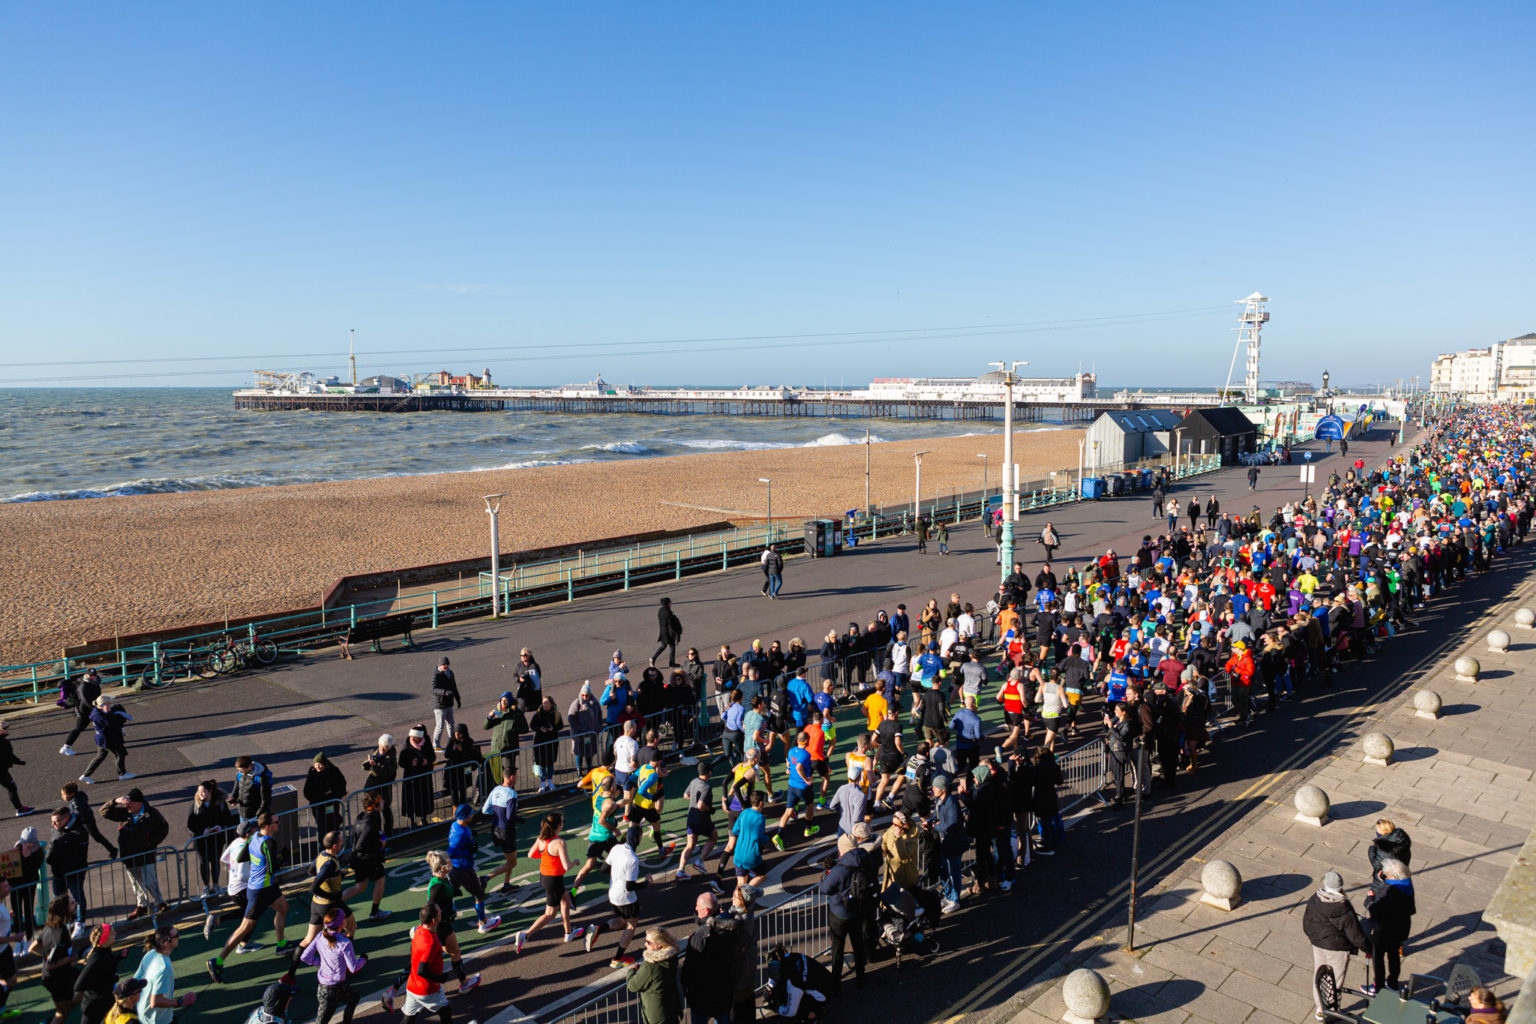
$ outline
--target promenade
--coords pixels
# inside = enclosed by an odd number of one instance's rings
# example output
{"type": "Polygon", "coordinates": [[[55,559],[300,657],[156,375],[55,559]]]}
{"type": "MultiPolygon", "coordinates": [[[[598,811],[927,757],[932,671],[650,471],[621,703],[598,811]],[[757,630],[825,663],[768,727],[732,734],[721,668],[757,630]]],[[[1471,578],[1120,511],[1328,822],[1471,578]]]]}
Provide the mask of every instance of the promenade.
{"type": "MultiPolygon", "coordinates": [[[[831,561],[791,560],[782,601],[762,600],[756,570],[731,571],[419,635],[417,649],[338,661],[326,653],[245,676],[131,698],[130,766],[149,798],[167,811],[175,845],[184,841],[185,802],[197,780],[211,776],[228,785],[235,755],[248,751],[272,766],[279,782],[299,782],[313,752],[323,747],[358,787],[362,754],[385,729],[402,738],[410,723],[430,718],[425,693],[438,656],[452,656],[473,735],[482,738],[483,711],[508,684],[519,646],[531,646],[544,667],[544,684],[562,712],[584,678],[600,682],[612,650],[622,647],[636,672],[654,647],[656,598],[666,594],[707,662],[723,640],[739,651],[754,637],[787,640],[799,635],[813,651],[820,636],[903,601],[915,613],[929,596],[983,603],[997,584],[992,544],[971,523],[952,533],[953,556],[916,555],[909,537],[860,546],[831,561]]],[[[969,906],[944,923],[944,951],[932,962],[900,972],[882,965],[860,1005],[908,1019],[998,1018],[1034,1004],[1015,989],[1110,924],[1128,861],[1127,813],[1092,811],[1071,822],[1068,856],[1037,860],[1010,897],[969,906]]],[[[1443,647],[1447,632],[1463,629],[1501,585],[1486,578],[1472,580],[1423,614],[1413,634],[1392,641],[1370,665],[1351,671],[1332,690],[1310,693],[1259,728],[1218,740],[1214,765],[1149,805],[1143,832],[1144,887],[1153,885],[1254,808],[1278,783],[1253,788],[1303,749],[1320,758],[1341,739],[1327,731],[1369,712],[1374,695],[1443,647]]],[[[587,988],[610,978],[605,958],[542,936],[518,959],[503,944],[538,908],[531,892],[494,909],[506,920],[490,937],[460,936],[487,982],[457,1010],[484,1021],[551,1020],[587,988]]],[[[1142,536],[1166,528],[1143,495],[1100,503],[1078,503],[1020,522],[1021,554],[1032,570],[1039,565],[1031,540],[1048,517],[1063,535],[1065,561],[1078,562],[1111,546],[1128,553],[1142,536]]],[[[11,731],[28,766],[18,773],[25,799],[47,807],[46,791],[84,763],[56,754],[65,719],[50,713],[19,721],[11,731]]],[[[1302,492],[1294,467],[1267,467],[1253,496],[1241,468],[1225,470],[1178,488],[1180,499],[1217,494],[1228,512],[1271,507],[1302,492]]],[[[203,993],[206,1012],[249,1006],[278,963],[265,953],[233,960],[228,983],[203,993]]],[[[392,974],[404,949],[405,920],[362,927],[360,944],[373,960],[359,990],[392,974]]],[[[698,883],[670,883],[656,860],[659,884],[643,895],[643,920],[685,927],[698,883]]],[[[826,847],[800,844],[769,860],[775,886],[790,891],[814,878],[805,864],[826,847]]],[[[422,898],[404,888],[422,879],[418,858],[393,866],[389,908],[411,912],[422,898]]],[[[177,968],[191,987],[200,986],[201,934],[183,943],[177,968]]],[[[1373,465],[1388,449],[1382,441],[1362,441],[1351,448],[1373,465]]],[[[95,802],[125,792],[129,784],[102,782],[88,791],[95,802]]],[[[606,885],[594,879],[577,903],[601,905],[606,885]]],[[[584,835],[584,803],[572,805],[567,827],[584,835]]],[[[0,840],[8,842],[32,821],[7,823],[0,840]]],[[[1336,458],[1319,460],[1320,476],[1342,463],[1336,458]]],[[[680,790],[688,775],[674,772],[668,788],[680,790]]],[[[675,807],[663,826],[680,832],[675,807]]],[[[545,809],[531,804],[524,815],[532,819],[545,809]]],[[[42,994],[30,985],[17,998],[42,994]]]]}
{"type": "MultiPolygon", "coordinates": [[[[1403,972],[1446,978],[1457,963],[1469,966],[1508,1004],[1523,980],[1504,975],[1504,944],[1481,915],[1536,824],[1536,707],[1528,700],[1536,675],[1536,632],[1515,627],[1515,609],[1536,606],[1536,552],[1528,545],[1487,576],[1457,592],[1452,613],[1420,618],[1430,649],[1399,670],[1386,659],[1353,674],[1334,707],[1312,711],[1313,735],[1293,735],[1281,759],[1248,767],[1249,786],[1194,826],[1194,840],[1169,859],[1154,843],[1142,853],[1144,893],[1136,925],[1136,953],[1126,953],[1125,886],[1110,887],[1099,914],[1086,907],[1076,927],[1053,941],[1023,951],[1017,969],[957,1005],[968,1024],[1046,1024],[1063,1018],[1062,976],[1081,966],[1099,971],[1110,982],[1112,1019],[1149,1024],[1273,1024],[1311,1020],[1311,950],[1301,928],[1302,910],[1327,870],[1340,871],[1354,909],[1361,913],[1371,874],[1366,856],[1377,817],[1387,816],[1410,834],[1417,912],[1404,953],[1403,972]],[[1243,877],[1242,902],[1230,913],[1202,904],[1201,871],[1218,858],[1236,866],[1243,877]],[[1293,795],[1303,783],[1321,787],[1332,800],[1331,820],[1321,827],[1297,821],[1293,795]],[[1382,731],[1396,743],[1395,757],[1386,768],[1364,762],[1360,737],[1382,731]],[[1421,689],[1433,690],[1444,702],[1439,720],[1418,717],[1412,698],[1421,689]],[[1457,681],[1452,664],[1465,653],[1482,662],[1478,683],[1457,681]],[[1506,654],[1490,653],[1485,638],[1492,629],[1505,629],[1514,640],[1506,654]],[[1012,983],[1028,976],[1030,965],[1044,968],[1026,988],[1012,983]]],[[[1367,1005],[1357,988],[1369,980],[1369,958],[1351,957],[1341,1009],[1358,1013],[1367,1005]]]]}

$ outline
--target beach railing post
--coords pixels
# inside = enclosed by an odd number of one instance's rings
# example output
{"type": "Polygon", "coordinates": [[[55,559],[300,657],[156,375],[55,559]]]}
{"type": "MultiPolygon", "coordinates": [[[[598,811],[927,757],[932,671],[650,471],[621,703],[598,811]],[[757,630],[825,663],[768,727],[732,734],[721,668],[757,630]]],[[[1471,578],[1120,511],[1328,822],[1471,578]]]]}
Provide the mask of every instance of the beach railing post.
{"type": "Polygon", "coordinates": [[[624,580],[623,589],[627,591],[630,587],[631,557],[626,553],[624,571],[624,580]]]}
{"type": "Polygon", "coordinates": [[[355,629],[357,620],[356,613],[356,604],[354,603],[349,606],[350,612],[350,628],[355,629]]]}
{"type": "Polygon", "coordinates": [[[681,570],[681,563],[682,559],[680,550],[675,553],[675,579],[680,580],[682,575],[681,570]]]}
{"type": "Polygon", "coordinates": [[[127,656],[125,649],[119,648],[118,652],[119,668],[119,685],[126,686],[128,677],[127,656]]]}
{"type": "Polygon", "coordinates": [[[31,700],[34,704],[39,702],[39,694],[37,666],[33,665],[31,668],[31,685],[32,691],[31,700]]]}
{"type": "Polygon", "coordinates": [[[151,654],[153,670],[153,679],[154,685],[158,686],[162,683],[161,676],[161,645],[158,640],[152,644],[151,654]]]}
{"type": "Polygon", "coordinates": [[[431,593],[431,606],[432,612],[431,627],[434,631],[439,628],[439,601],[438,592],[435,588],[431,593]]]}
{"type": "Polygon", "coordinates": [[[722,537],[721,544],[721,559],[722,561],[721,568],[724,569],[728,568],[728,560],[727,545],[725,539],[722,537]]]}
{"type": "Polygon", "coordinates": [[[566,569],[566,581],[567,601],[570,602],[574,600],[574,596],[573,577],[572,570],[566,569]]]}

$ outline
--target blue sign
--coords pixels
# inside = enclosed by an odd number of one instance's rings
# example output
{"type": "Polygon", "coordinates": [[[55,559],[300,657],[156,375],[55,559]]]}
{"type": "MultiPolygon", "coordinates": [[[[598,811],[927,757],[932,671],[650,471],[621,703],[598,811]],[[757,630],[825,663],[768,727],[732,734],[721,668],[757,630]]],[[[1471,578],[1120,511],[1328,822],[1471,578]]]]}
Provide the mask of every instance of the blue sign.
{"type": "Polygon", "coordinates": [[[1322,440],[1344,440],[1345,426],[1343,420],[1335,415],[1328,415],[1319,420],[1314,431],[1314,438],[1322,440]]]}

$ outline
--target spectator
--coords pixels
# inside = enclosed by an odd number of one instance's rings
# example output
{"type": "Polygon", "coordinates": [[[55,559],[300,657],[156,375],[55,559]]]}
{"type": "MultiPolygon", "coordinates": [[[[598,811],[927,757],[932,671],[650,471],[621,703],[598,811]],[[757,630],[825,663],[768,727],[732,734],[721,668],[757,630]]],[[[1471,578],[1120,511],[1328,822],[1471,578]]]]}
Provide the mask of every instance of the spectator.
{"type": "Polygon", "coordinates": [[[435,753],[428,744],[425,726],[418,722],[408,731],[408,742],[400,752],[399,763],[402,779],[401,813],[409,829],[426,827],[434,806],[432,773],[436,760],[435,753]]]}
{"type": "MultiPolygon", "coordinates": [[[[1331,870],[1324,875],[1321,886],[1309,899],[1304,910],[1302,926],[1313,952],[1313,975],[1325,965],[1332,970],[1337,991],[1343,992],[1350,954],[1369,948],[1370,943],[1353,908],[1343,890],[1343,881],[1338,872],[1331,870]]],[[[1314,984],[1313,995],[1317,1020],[1323,1019],[1323,1006],[1314,984]]]]}
{"type": "Polygon", "coordinates": [[[1380,867],[1382,878],[1373,884],[1371,893],[1365,899],[1364,906],[1374,926],[1372,938],[1372,983],[1362,988],[1369,998],[1383,986],[1398,990],[1401,965],[1401,949],[1410,934],[1412,917],[1416,911],[1414,891],[1408,867],[1394,858],[1382,859],[1380,867]]]}
{"type": "Polygon", "coordinates": [[[533,735],[533,754],[535,775],[539,778],[539,793],[555,790],[554,774],[558,750],[557,738],[565,724],[550,695],[543,695],[530,723],[533,735]]]}
{"type": "Polygon", "coordinates": [[[272,775],[271,770],[248,754],[237,757],[235,764],[237,772],[229,801],[242,821],[253,821],[260,815],[271,811],[271,797],[272,775]]]}
{"type": "Polygon", "coordinates": [[[680,1024],[682,1006],[677,978],[678,948],[674,938],[663,928],[650,928],[646,934],[643,962],[630,965],[630,973],[626,981],[626,988],[640,997],[640,1024],[680,1024]]]}
{"type": "Polygon", "coordinates": [[[569,706],[566,716],[571,736],[573,757],[580,773],[584,774],[592,769],[598,755],[598,736],[603,726],[602,710],[592,691],[590,681],[584,681],[576,697],[569,706]]]}
{"type": "Polygon", "coordinates": [[[443,655],[434,674],[431,686],[431,705],[434,721],[431,737],[434,751],[442,752],[455,724],[454,709],[462,706],[462,701],[448,657],[443,655]]]}
{"type": "Polygon", "coordinates": [[[323,750],[315,753],[311,766],[307,771],[303,787],[303,797],[309,806],[318,836],[340,828],[342,813],[342,804],[348,793],[347,781],[341,770],[330,761],[323,750]]]}
{"type": "Polygon", "coordinates": [[[197,862],[197,878],[202,884],[200,895],[205,898],[214,892],[220,880],[219,857],[232,835],[232,829],[239,822],[216,782],[210,779],[199,783],[185,822],[187,829],[192,838],[197,862]]]}
{"type": "Polygon", "coordinates": [[[105,819],[118,822],[118,845],[128,877],[136,898],[136,906],[127,919],[133,920],[148,913],[156,913],[169,909],[159,887],[155,851],[169,834],[168,824],[159,811],[147,802],[141,790],[135,786],[127,794],[104,805],[102,815],[105,819]]]}
{"type": "Polygon", "coordinates": [[[379,736],[375,750],[364,761],[362,767],[365,773],[364,785],[366,790],[375,792],[378,797],[378,810],[381,817],[382,834],[387,835],[393,833],[393,819],[391,803],[391,790],[398,773],[398,758],[393,736],[387,732],[379,736]]]}
{"type": "Polygon", "coordinates": [[[112,703],[103,695],[97,699],[91,718],[94,728],[94,737],[98,750],[96,755],[79,778],[79,782],[89,785],[93,783],[93,776],[110,755],[115,757],[119,781],[134,778],[134,773],[126,771],[126,752],[124,726],[133,719],[120,705],[112,703]]]}

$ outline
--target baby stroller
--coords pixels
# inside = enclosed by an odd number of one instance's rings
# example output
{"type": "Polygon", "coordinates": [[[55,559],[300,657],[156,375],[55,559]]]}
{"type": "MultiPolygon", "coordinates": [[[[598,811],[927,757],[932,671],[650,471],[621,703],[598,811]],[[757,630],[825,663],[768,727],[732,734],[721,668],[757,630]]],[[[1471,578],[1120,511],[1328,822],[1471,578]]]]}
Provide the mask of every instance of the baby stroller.
{"type": "Polygon", "coordinates": [[[940,900],[937,893],[929,889],[910,889],[899,886],[894,886],[879,894],[876,913],[876,933],[879,946],[892,950],[897,968],[901,967],[903,954],[928,956],[939,951],[940,947],[936,934],[940,911],[940,900]]]}

